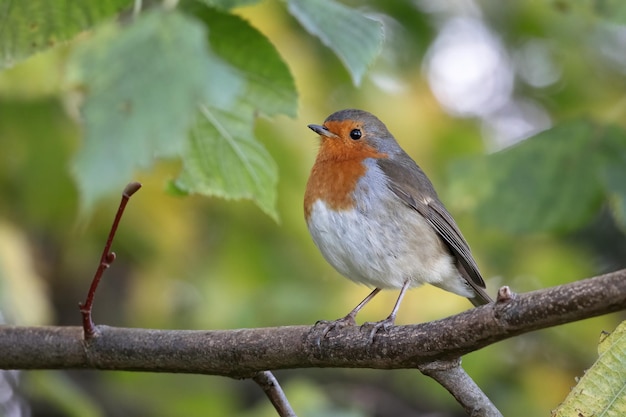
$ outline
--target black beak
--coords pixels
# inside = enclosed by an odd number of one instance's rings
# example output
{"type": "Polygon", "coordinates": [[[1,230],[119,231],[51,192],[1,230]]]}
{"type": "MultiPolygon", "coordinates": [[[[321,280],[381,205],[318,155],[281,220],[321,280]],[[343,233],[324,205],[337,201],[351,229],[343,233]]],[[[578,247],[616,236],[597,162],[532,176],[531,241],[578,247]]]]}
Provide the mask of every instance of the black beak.
{"type": "Polygon", "coordinates": [[[339,137],[337,135],[328,130],[325,126],[313,124],[309,124],[308,127],[316,133],[323,137],[335,138],[339,137]]]}

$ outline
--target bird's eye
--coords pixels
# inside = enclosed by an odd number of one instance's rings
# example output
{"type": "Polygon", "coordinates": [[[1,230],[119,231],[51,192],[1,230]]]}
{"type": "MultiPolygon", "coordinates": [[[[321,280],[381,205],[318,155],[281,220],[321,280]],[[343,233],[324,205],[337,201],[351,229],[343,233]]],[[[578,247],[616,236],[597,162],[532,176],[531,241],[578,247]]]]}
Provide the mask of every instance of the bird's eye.
{"type": "Polygon", "coordinates": [[[350,135],[351,139],[356,140],[360,139],[362,135],[362,133],[360,129],[353,129],[350,133],[350,135]]]}

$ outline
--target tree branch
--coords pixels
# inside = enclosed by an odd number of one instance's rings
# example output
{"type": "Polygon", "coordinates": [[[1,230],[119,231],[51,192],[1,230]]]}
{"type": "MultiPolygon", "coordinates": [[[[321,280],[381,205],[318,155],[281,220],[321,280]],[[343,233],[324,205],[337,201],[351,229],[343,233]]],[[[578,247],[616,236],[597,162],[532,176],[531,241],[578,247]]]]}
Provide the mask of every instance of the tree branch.
{"type": "Polygon", "coordinates": [[[219,331],[180,331],[99,327],[96,337],[84,340],[81,327],[30,327],[0,326],[0,369],[65,369],[72,368],[208,374],[238,378],[253,377],[260,371],[312,367],[335,367],[387,369],[414,368],[429,362],[453,359],[491,344],[523,333],[626,309],[626,269],[601,276],[548,289],[519,295],[509,300],[471,309],[460,314],[437,321],[407,326],[397,326],[377,335],[373,343],[369,343],[369,331],[351,326],[331,332],[317,345],[315,327],[297,326],[219,331]]]}
{"type": "Polygon", "coordinates": [[[251,379],[258,384],[264,392],[276,410],[280,417],[297,417],[278,382],[274,376],[270,371],[264,371],[258,373],[251,379]]]}
{"type": "Polygon", "coordinates": [[[455,359],[447,361],[436,361],[418,366],[419,370],[424,374],[432,378],[449,391],[464,408],[467,413],[472,417],[502,417],[502,415],[491,401],[464,370],[461,366],[461,359],[455,359]]]}

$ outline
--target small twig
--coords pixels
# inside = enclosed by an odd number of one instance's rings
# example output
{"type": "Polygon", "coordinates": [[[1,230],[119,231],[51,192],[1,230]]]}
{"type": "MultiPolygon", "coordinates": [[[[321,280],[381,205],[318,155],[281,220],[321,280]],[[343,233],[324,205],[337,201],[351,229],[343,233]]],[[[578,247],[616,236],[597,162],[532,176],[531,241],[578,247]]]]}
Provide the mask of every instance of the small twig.
{"type": "Polygon", "coordinates": [[[125,208],[131,196],[141,188],[141,184],[137,182],[131,182],[125,188],[122,194],[122,198],[115,217],[97,269],[94,276],[85,302],[79,304],[80,311],[82,316],[82,320],[84,335],[84,339],[89,339],[96,334],[96,329],[92,319],[92,308],[96,290],[105,270],[113,263],[116,257],[115,253],[110,251],[117,229],[125,208]]]}
{"type": "Polygon", "coordinates": [[[436,361],[419,365],[418,368],[423,374],[432,378],[449,391],[471,417],[502,417],[502,415],[491,401],[465,371],[461,366],[461,360],[461,358],[444,361],[436,361]]]}
{"type": "Polygon", "coordinates": [[[260,386],[278,413],[279,417],[297,417],[277,380],[270,371],[260,371],[252,379],[260,386]]]}

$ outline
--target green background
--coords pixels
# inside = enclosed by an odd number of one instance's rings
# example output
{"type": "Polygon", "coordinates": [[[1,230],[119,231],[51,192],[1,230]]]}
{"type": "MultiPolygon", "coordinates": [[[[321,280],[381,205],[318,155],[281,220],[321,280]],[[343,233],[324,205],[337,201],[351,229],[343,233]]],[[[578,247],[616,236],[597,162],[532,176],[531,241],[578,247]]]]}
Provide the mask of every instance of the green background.
{"type": "MultiPolygon", "coordinates": [[[[124,184],[135,179],[144,185],[129,204],[113,247],[118,259],[106,273],[95,301],[94,320],[101,325],[179,329],[226,329],[305,324],[343,316],[370,291],[339,276],[319,255],[307,233],[302,206],[303,189],[317,150],[317,136],[305,127],[342,108],[357,107],[376,113],[429,176],[469,242],[493,296],[501,284],[523,293],[626,267],[626,99],[626,45],[621,37],[626,14],[620,2],[476,2],[463,6],[433,2],[229,1],[183,2],[169,12],[149,3],[134,17],[130,1],[88,1],[79,11],[73,2],[0,1],[0,145],[0,317],[7,323],[29,325],[80,325],[77,303],[85,298],[124,184]],[[486,28],[511,76],[508,95],[540,109],[546,130],[507,149],[488,129],[497,114],[488,111],[491,101],[464,115],[440,104],[427,75],[444,28],[456,19],[486,28]]],[[[0,412],[6,412],[9,402],[29,404],[35,416],[271,416],[276,415],[256,384],[217,377],[86,371],[58,372],[23,372],[0,412]]],[[[463,357],[464,367],[505,416],[546,415],[565,399],[576,379],[595,361],[601,331],[612,331],[625,315],[620,313],[524,335],[463,357]]],[[[445,389],[415,371],[392,371],[312,369],[276,372],[298,416],[345,416],[464,415],[445,389]]],[[[409,292],[398,314],[398,325],[439,319],[471,307],[466,299],[426,286],[409,292]]],[[[361,322],[386,318],[398,293],[383,292],[358,316],[361,322]]],[[[471,68],[460,66],[453,71],[460,78],[471,76],[471,68]]]]}

